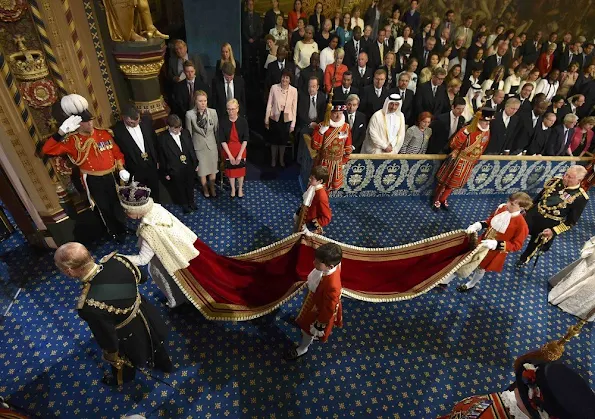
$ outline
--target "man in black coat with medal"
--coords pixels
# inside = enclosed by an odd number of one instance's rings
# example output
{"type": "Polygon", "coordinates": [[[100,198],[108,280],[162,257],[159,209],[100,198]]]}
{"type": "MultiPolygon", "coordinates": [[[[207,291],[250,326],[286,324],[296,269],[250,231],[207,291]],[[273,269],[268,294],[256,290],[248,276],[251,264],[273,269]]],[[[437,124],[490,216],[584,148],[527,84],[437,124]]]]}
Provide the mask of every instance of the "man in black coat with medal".
{"type": "Polygon", "coordinates": [[[175,113],[168,116],[168,129],[161,134],[158,142],[162,159],[162,168],[167,184],[168,189],[175,203],[182,206],[183,212],[186,214],[194,210],[198,209],[195,203],[194,196],[195,173],[198,168],[198,162],[191,137],[188,131],[182,128],[182,123],[179,117],[175,113]]]}
{"type": "Polygon", "coordinates": [[[517,262],[517,267],[525,264],[539,251],[547,251],[551,246],[553,239],[560,234],[569,230],[577,223],[589,199],[588,195],[580,185],[587,173],[586,169],[582,166],[574,165],[567,170],[563,178],[555,177],[546,182],[545,187],[534,200],[533,206],[527,213],[525,217],[529,228],[530,238],[528,246],[517,262]]]}
{"type": "Polygon", "coordinates": [[[152,127],[152,121],[150,117],[146,116],[141,117],[140,113],[134,106],[130,105],[123,109],[122,114],[122,120],[117,122],[113,128],[114,140],[124,155],[126,163],[126,167],[135,181],[145,185],[151,189],[153,198],[155,202],[159,202],[159,177],[158,173],[159,165],[159,157],[155,143],[156,137],[155,133],[152,127]]]}
{"type": "Polygon", "coordinates": [[[79,279],[84,286],[76,308],[80,317],[85,320],[103,353],[103,358],[111,364],[113,377],[106,375],[102,380],[105,384],[116,386],[133,380],[137,369],[147,365],[168,373],[172,371],[172,363],[164,345],[168,330],[155,307],[148,303],[138,290],[138,284],[143,283],[147,280],[147,275],[143,273],[127,259],[115,252],[101,259],[97,264],[85,246],[76,242],[68,242],[56,250],[54,257],[55,264],[61,272],[70,277],[79,279]]]}

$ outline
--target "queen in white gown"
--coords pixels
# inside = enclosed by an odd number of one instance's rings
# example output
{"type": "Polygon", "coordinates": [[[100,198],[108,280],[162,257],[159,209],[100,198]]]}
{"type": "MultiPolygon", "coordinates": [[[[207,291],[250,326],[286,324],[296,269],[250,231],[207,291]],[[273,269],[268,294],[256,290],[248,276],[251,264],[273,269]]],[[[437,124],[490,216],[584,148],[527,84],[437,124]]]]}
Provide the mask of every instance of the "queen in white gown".
{"type": "MultiPolygon", "coordinates": [[[[564,311],[585,320],[589,312],[595,308],[595,235],[586,242],[581,251],[581,258],[569,265],[553,277],[548,280],[553,287],[550,292],[548,298],[549,303],[556,305],[564,311]]],[[[588,320],[593,321],[595,316],[591,316],[588,320]]]]}
{"type": "Polygon", "coordinates": [[[151,276],[161,291],[167,298],[167,305],[173,308],[187,301],[183,292],[176,282],[176,272],[188,267],[191,260],[198,256],[200,252],[193,246],[198,237],[171,213],[159,204],[154,203],[150,195],[150,189],[142,186],[132,185],[118,189],[121,204],[128,217],[141,220],[137,230],[139,251],[139,255],[123,255],[137,266],[149,265],[148,269],[151,276]]]}

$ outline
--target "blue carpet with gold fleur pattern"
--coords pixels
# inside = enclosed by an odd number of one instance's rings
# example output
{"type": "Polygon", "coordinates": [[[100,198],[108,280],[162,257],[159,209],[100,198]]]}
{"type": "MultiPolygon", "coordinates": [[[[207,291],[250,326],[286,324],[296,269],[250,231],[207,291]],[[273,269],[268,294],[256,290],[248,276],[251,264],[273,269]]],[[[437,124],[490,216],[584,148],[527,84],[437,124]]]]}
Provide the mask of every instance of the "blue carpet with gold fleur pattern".
{"type": "MultiPolygon", "coordinates": [[[[334,417],[435,418],[464,396],[499,391],[513,382],[511,367],[515,357],[563,334],[576,319],[547,304],[547,278],[577,257],[583,242],[595,233],[595,209],[590,202],[578,226],[557,240],[552,251],[541,259],[532,277],[512,267],[517,255],[509,257],[502,275],[487,274],[476,290],[466,294],[457,293],[453,284],[445,293],[434,290],[418,298],[398,303],[374,304],[344,299],[344,328],[335,330],[327,344],[313,344],[310,354],[293,364],[281,360],[284,353],[301,334],[287,319],[298,312],[304,294],[298,295],[276,312],[255,321],[236,323],[208,322],[190,306],[170,311],[156,286],[150,282],[142,287],[143,294],[159,308],[171,327],[168,348],[176,368],[169,376],[153,371],[149,377],[138,373],[136,382],[117,389],[105,387],[99,382],[107,366],[100,360],[100,351],[84,322],[77,317],[75,307],[80,285],[56,273],[50,252],[39,254],[25,245],[18,233],[0,245],[0,275],[2,279],[2,314],[18,286],[24,287],[7,317],[0,322],[0,395],[32,416],[43,417],[117,418],[137,412],[148,417],[186,418],[251,417],[334,417]]],[[[334,217],[326,235],[349,244],[370,247],[382,247],[403,244],[457,228],[461,228],[488,215],[505,198],[456,196],[452,200],[452,212],[432,213],[426,198],[416,197],[332,200],[334,217]]],[[[300,200],[300,191],[295,180],[248,181],[244,201],[221,196],[212,201],[198,197],[199,211],[187,216],[172,210],[217,252],[229,255],[246,252],[266,245],[291,234],[292,216],[300,200]]],[[[564,359],[593,383],[593,337],[590,325],[568,345],[564,359]]],[[[104,243],[91,248],[97,258],[118,248],[114,243],[104,243]]],[[[123,253],[133,253],[137,243],[132,235],[119,250],[123,253]]]]}

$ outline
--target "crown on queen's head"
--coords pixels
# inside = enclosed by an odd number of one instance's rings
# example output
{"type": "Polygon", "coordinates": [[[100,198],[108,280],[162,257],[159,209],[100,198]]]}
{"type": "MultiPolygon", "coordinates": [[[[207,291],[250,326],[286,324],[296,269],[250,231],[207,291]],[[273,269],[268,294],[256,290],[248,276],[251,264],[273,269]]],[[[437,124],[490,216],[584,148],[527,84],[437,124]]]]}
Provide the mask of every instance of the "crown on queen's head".
{"type": "Polygon", "coordinates": [[[141,185],[136,182],[134,182],[130,185],[118,188],[118,195],[120,200],[122,204],[133,207],[145,205],[149,202],[151,192],[150,188],[141,185]]]}

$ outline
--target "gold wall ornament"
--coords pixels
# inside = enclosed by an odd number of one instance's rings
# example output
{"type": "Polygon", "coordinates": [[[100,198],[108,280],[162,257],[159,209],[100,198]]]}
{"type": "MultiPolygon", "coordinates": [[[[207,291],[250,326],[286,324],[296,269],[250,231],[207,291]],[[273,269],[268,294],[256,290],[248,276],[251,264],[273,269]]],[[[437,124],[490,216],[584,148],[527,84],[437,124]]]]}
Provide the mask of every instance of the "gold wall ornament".
{"type": "Polygon", "coordinates": [[[151,14],[148,0],[103,0],[110,36],[115,42],[126,42],[130,41],[137,42],[144,42],[152,38],[169,39],[169,36],[162,33],[154,26],[151,14]]]}
{"type": "Polygon", "coordinates": [[[159,73],[164,63],[164,59],[160,59],[162,60],[152,62],[144,63],[120,63],[119,66],[120,70],[129,78],[142,78],[140,79],[156,77],[159,73]]]}
{"type": "Polygon", "coordinates": [[[26,0],[0,0],[0,20],[6,22],[15,22],[21,19],[27,9],[27,4],[26,0]]]}
{"type": "Polygon", "coordinates": [[[49,75],[49,70],[46,64],[45,58],[42,52],[38,50],[28,50],[24,44],[25,38],[19,35],[15,35],[14,41],[17,45],[19,52],[14,53],[9,56],[9,62],[13,73],[16,78],[23,81],[32,81],[41,79],[49,75]]]}
{"type": "Polygon", "coordinates": [[[169,109],[166,104],[162,95],[158,99],[150,101],[134,101],[134,104],[141,114],[147,113],[152,115],[153,119],[163,118],[167,117],[169,113],[169,109]]]}

